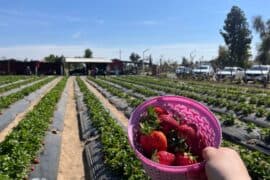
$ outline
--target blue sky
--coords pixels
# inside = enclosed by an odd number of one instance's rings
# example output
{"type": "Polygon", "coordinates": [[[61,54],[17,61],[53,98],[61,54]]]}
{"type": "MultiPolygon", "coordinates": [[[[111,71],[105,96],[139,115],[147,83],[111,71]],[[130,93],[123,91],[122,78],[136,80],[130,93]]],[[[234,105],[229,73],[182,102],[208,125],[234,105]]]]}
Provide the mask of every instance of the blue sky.
{"type": "MultiPolygon", "coordinates": [[[[202,1],[198,0],[180,1],[182,0],[171,0],[167,1],[163,0],[110,0],[48,0],[44,1],[30,0],[0,0],[0,56],[21,58],[30,58],[40,59],[51,53],[68,56],[79,56],[83,54],[84,49],[88,47],[92,49],[95,56],[112,58],[119,57],[119,49],[121,49],[123,58],[127,59],[131,52],[134,51],[141,54],[144,49],[150,49],[145,55],[152,54],[156,62],[161,56],[165,59],[177,60],[180,62],[182,56],[187,56],[191,53],[195,55],[195,60],[200,59],[208,59],[217,56],[217,50],[219,45],[224,44],[219,31],[223,26],[226,15],[233,5],[238,5],[245,13],[251,27],[252,18],[257,15],[261,15],[266,19],[270,19],[270,1],[266,0],[258,0],[254,1],[242,0],[206,0],[202,1]]],[[[260,40],[253,31],[252,52],[256,53],[255,49],[256,45],[260,40]]]]}

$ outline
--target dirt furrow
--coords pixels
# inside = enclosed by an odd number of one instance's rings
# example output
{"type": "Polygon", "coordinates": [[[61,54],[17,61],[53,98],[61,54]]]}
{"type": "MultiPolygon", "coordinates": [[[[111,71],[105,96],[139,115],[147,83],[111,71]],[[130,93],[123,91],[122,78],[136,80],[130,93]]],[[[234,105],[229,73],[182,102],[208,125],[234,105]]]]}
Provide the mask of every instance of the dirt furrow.
{"type": "Polygon", "coordinates": [[[74,77],[70,77],[72,78],[68,81],[68,96],[67,105],[64,124],[64,128],[62,133],[62,137],[61,152],[59,166],[58,176],[58,180],[75,180],[84,179],[85,175],[84,176],[83,154],[83,144],[80,140],[79,135],[79,131],[77,115],[76,108],[74,90],[74,77]]]}

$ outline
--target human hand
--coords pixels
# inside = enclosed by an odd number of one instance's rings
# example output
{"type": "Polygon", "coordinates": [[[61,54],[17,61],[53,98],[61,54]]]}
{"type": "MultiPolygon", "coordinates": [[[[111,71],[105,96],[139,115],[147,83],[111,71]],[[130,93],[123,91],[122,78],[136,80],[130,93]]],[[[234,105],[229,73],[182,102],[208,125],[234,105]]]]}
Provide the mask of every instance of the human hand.
{"type": "Polygon", "coordinates": [[[203,150],[203,156],[206,161],[206,167],[205,165],[206,174],[209,180],[249,180],[251,179],[245,166],[238,153],[235,151],[231,149],[227,148],[222,148],[217,149],[213,147],[208,147],[203,150]]]}

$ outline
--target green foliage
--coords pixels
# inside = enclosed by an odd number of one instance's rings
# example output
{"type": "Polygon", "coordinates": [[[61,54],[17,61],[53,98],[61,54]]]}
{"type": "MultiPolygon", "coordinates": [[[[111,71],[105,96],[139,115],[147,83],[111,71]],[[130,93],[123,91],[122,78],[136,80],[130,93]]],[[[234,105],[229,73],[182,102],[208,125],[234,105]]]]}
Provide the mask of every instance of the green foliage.
{"type": "Polygon", "coordinates": [[[101,103],[94,94],[91,93],[81,79],[77,78],[78,86],[79,84],[80,89],[84,95],[84,101],[90,111],[91,120],[93,123],[99,130],[101,134],[101,139],[103,147],[103,151],[105,158],[105,163],[116,173],[123,175],[125,179],[148,179],[139,161],[130,147],[126,134],[118,124],[110,115],[104,108],[101,103]]]}
{"type": "Polygon", "coordinates": [[[250,122],[247,123],[246,131],[249,133],[253,131],[256,127],[256,125],[254,123],[250,122]]]}
{"type": "Polygon", "coordinates": [[[0,99],[0,110],[1,110],[8,107],[8,106],[17,101],[30,94],[30,93],[35,91],[40,88],[44,85],[53,80],[56,77],[52,77],[48,78],[44,79],[46,80],[42,80],[42,81],[32,85],[33,86],[26,87],[19,91],[15,93],[13,93],[7,96],[1,96],[0,99]]]}
{"type": "Polygon", "coordinates": [[[0,85],[4,85],[5,84],[14,82],[20,80],[28,79],[30,77],[28,76],[18,76],[10,75],[8,76],[0,76],[0,85]]]}
{"type": "Polygon", "coordinates": [[[266,114],[266,110],[263,108],[257,108],[256,116],[259,117],[264,117],[266,114]]]}
{"type": "Polygon", "coordinates": [[[247,65],[249,54],[251,40],[252,40],[251,32],[248,28],[248,24],[244,13],[239,7],[235,6],[232,6],[231,10],[227,15],[227,17],[225,21],[225,25],[223,27],[223,31],[220,32],[223,37],[226,44],[228,48],[229,52],[230,66],[237,66],[244,67],[247,65]]]}
{"type": "Polygon", "coordinates": [[[84,53],[84,58],[92,58],[93,54],[91,50],[90,49],[86,49],[84,53]]]}
{"type": "Polygon", "coordinates": [[[229,66],[231,65],[229,59],[229,52],[227,47],[223,46],[219,46],[218,55],[219,56],[215,59],[214,60],[212,63],[213,63],[214,67],[219,68],[224,68],[225,66],[229,66]]]}
{"type": "Polygon", "coordinates": [[[223,125],[228,126],[233,126],[235,123],[235,117],[231,114],[227,114],[223,116],[222,115],[223,125]]]}
{"type": "Polygon", "coordinates": [[[63,55],[61,56],[53,55],[55,54],[50,54],[50,55],[44,58],[46,62],[64,62],[64,56],[63,55]]]}
{"type": "Polygon", "coordinates": [[[133,54],[132,52],[129,58],[132,62],[137,63],[138,63],[138,61],[141,57],[136,53],[133,52],[133,54]]]}
{"type": "Polygon", "coordinates": [[[225,140],[224,139],[222,144],[223,146],[232,148],[239,152],[239,153],[245,164],[246,165],[250,175],[251,175],[252,179],[265,179],[265,180],[269,179],[270,165],[270,156],[264,155],[265,154],[258,152],[260,151],[254,151],[247,149],[247,148],[240,145],[237,145],[228,141],[225,140]]]}
{"type": "Polygon", "coordinates": [[[42,145],[42,141],[48,128],[55,109],[56,105],[65,86],[66,82],[66,78],[64,78],[46,95],[41,99],[39,103],[35,106],[33,110],[28,113],[13,130],[0,145],[0,173],[2,176],[6,176],[12,179],[22,179],[26,177],[30,169],[31,162],[35,157],[42,145]]]}
{"type": "Polygon", "coordinates": [[[38,77],[32,77],[28,79],[27,79],[24,81],[13,84],[8,85],[1,88],[0,89],[0,93],[2,93],[6,91],[8,91],[12,89],[18,88],[29,83],[36,81],[42,78],[38,77]]]}
{"type": "Polygon", "coordinates": [[[263,21],[261,16],[256,16],[253,21],[253,26],[256,31],[257,32],[259,33],[262,41],[258,49],[258,54],[255,60],[261,64],[270,64],[270,19],[266,22],[263,21]]]}

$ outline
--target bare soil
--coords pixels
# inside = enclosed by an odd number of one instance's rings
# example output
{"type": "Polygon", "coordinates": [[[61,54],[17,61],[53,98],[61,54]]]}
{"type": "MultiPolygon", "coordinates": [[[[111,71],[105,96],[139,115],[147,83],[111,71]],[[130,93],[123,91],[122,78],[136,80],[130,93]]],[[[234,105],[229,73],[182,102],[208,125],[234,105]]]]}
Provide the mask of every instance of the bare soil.
{"type": "Polygon", "coordinates": [[[64,123],[64,128],[62,134],[62,139],[60,159],[59,166],[58,176],[58,180],[77,180],[84,179],[85,177],[84,173],[83,156],[83,144],[80,140],[79,135],[78,121],[77,117],[75,100],[74,89],[74,77],[70,77],[68,81],[68,91],[67,89],[68,95],[67,105],[64,123]]]}

